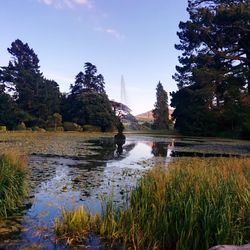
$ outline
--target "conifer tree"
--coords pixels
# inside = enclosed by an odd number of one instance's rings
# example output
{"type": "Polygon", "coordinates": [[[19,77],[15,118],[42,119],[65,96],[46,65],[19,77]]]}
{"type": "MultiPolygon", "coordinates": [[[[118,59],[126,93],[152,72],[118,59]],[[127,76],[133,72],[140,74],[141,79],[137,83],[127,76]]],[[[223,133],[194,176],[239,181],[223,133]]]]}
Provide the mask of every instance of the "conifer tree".
{"type": "Polygon", "coordinates": [[[156,99],[155,108],[153,111],[153,115],[154,119],[153,128],[156,129],[168,129],[169,127],[169,118],[168,101],[168,97],[167,93],[164,89],[161,83],[162,82],[159,82],[156,89],[156,99]]]}

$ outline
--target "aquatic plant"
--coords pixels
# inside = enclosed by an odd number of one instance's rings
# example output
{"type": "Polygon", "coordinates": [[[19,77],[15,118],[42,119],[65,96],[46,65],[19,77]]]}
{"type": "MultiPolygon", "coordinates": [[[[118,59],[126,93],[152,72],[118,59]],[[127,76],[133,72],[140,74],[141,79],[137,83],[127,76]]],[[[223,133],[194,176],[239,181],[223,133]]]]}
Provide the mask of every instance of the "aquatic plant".
{"type": "Polygon", "coordinates": [[[21,205],[26,194],[28,189],[27,186],[25,162],[23,158],[19,156],[17,152],[13,151],[8,151],[10,152],[0,155],[0,217],[6,216],[10,214],[14,211],[21,205]]]}
{"type": "Polygon", "coordinates": [[[124,229],[120,237],[126,239],[128,244],[133,244],[137,250],[142,248],[150,249],[154,248],[161,249],[208,249],[210,246],[223,243],[238,244],[244,243],[250,239],[250,159],[226,159],[222,158],[212,159],[185,159],[179,159],[170,164],[169,169],[159,168],[155,168],[144,177],[132,193],[130,207],[122,214],[123,222],[120,226],[124,229]]]}
{"type": "MultiPolygon", "coordinates": [[[[107,205],[104,214],[95,221],[84,214],[91,226],[87,226],[88,231],[94,228],[94,232],[112,243],[124,244],[126,248],[139,249],[205,249],[218,244],[243,244],[250,240],[250,159],[218,158],[185,158],[177,159],[168,166],[155,167],[144,176],[132,192],[129,207],[122,209],[115,209],[110,201],[107,205]]],[[[78,226],[71,227],[71,221],[66,219],[56,222],[65,228],[70,227],[70,230],[63,231],[63,234],[67,233],[72,235],[79,230],[78,226]]],[[[65,212],[64,218],[69,213],[72,217],[75,212],[65,212]]]]}
{"type": "Polygon", "coordinates": [[[61,216],[61,218],[55,218],[54,223],[54,229],[55,233],[58,237],[57,236],[57,240],[64,239],[69,244],[72,242],[81,242],[86,239],[88,234],[91,232],[95,232],[100,225],[101,220],[99,215],[94,215],[94,216],[87,212],[87,210],[82,206],[79,207],[72,211],[67,211],[64,209],[62,209],[61,216]]]}

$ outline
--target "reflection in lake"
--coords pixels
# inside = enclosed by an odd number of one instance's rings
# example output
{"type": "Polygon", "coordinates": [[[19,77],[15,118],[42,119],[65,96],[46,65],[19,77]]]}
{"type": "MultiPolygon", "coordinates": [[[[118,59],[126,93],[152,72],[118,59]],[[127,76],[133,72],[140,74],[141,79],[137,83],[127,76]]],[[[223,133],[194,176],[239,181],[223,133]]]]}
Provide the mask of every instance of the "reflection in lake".
{"type": "Polygon", "coordinates": [[[126,141],[126,137],[125,136],[122,132],[121,130],[121,132],[119,131],[114,137],[114,141],[117,146],[117,148],[116,152],[119,157],[122,154],[123,150],[123,145],[124,145],[126,141]]]}
{"type": "MultiPolygon", "coordinates": [[[[41,244],[41,249],[60,249],[67,248],[63,245],[54,245],[52,229],[54,217],[59,215],[62,207],[69,209],[82,205],[86,206],[89,211],[93,213],[101,212],[103,199],[111,198],[117,206],[121,206],[128,201],[130,191],[135,187],[137,181],[143,174],[146,170],[151,168],[156,163],[165,163],[175,156],[192,156],[196,151],[196,155],[205,154],[205,150],[214,150],[218,153],[222,153],[232,154],[231,149],[235,152],[250,152],[250,145],[245,145],[233,144],[230,140],[227,144],[217,141],[197,140],[177,140],[173,142],[173,138],[142,136],[127,136],[127,138],[121,138],[120,142],[111,137],[102,138],[87,140],[80,138],[76,143],[77,151],[89,152],[85,154],[64,157],[56,155],[41,154],[31,155],[28,157],[30,177],[31,207],[25,210],[23,218],[19,216],[18,228],[21,227],[21,232],[14,234],[2,236],[0,232],[0,249],[19,249],[25,246],[29,246],[34,243],[41,244]]],[[[95,238],[95,240],[89,240],[90,245],[96,245],[99,240],[95,238]]],[[[11,218],[12,223],[16,218],[11,218]]],[[[105,249],[96,247],[95,249],[105,249]]]]}

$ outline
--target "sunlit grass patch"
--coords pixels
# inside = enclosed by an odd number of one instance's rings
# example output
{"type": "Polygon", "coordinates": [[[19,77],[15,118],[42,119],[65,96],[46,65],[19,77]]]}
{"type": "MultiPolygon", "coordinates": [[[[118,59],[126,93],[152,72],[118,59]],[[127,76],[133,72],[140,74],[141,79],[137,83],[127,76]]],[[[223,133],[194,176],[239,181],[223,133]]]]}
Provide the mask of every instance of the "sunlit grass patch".
{"type": "Polygon", "coordinates": [[[64,209],[62,209],[61,216],[61,218],[56,218],[54,221],[54,227],[55,233],[58,237],[57,236],[57,240],[64,240],[68,243],[66,244],[70,244],[73,242],[79,242],[85,241],[89,233],[93,232],[97,232],[97,230],[100,226],[101,219],[99,215],[97,215],[93,216],[92,214],[88,213],[85,207],[81,206],[79,207],[72,211],[67,211],[64,209]]]}
{"type": "Polygon", "coordinates": [[[19,155],[17,151],[10,151],[1,155],[0,156],[0,216],[6,216],[17,209],[22,203],[24,198],[27,193],[26,166],[24,158],[19,155]]]}

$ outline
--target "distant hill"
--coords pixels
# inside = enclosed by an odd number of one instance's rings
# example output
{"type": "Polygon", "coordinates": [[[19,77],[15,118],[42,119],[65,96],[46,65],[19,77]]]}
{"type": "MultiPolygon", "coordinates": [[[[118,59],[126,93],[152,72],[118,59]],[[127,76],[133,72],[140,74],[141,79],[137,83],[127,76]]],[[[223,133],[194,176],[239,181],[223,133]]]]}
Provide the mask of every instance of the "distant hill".
{"type": "MultiPolygon", "coordinates": [[[[145,122],[152,122],[154,120],[152,110],[151,110],[135,116],[138,121],[145,122]]],[[[170,119],[172,114],[174,110],[174,109],[170,107],[169,110],[169,117],[170,119]]]]}

